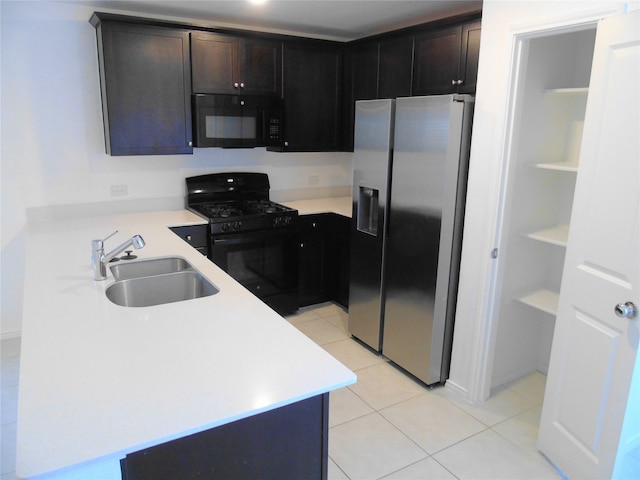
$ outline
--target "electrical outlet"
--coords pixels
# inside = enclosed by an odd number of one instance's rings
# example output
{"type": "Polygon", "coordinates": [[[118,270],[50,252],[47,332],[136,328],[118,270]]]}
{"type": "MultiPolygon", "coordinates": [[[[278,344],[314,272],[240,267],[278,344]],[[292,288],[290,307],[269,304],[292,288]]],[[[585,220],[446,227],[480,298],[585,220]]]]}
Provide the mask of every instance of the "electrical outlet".
{"type": "Polygon", "coordinates": [[[128,192],[127,185],[112,185],[110,188],[111,196],[124,196],[128,195],[128,192]]]}
{"type": "Polygon", "coordinates": [[[308,184],[311,185],[318,185],[319,183],[319,176],[317,175],[313,175],[308,177],[308,184]]]}

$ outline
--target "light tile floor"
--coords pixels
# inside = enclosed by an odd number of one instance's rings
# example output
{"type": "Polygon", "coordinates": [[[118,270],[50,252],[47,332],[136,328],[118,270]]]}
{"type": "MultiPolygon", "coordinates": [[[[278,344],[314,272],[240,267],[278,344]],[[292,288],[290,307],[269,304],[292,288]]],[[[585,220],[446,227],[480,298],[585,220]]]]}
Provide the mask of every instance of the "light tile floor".
{"type": "MultiPolygon", "coordinates": [[[[544,375],[534,373],[497,393],[483,405],[470,405],[445,388],[428,389],[402,373],[384,358],[376,355],[350,338],[347,327],[348,313],[330,302],[303,309],[286,319],[359,375],[357,384],[330,393],[329,480],[418,479],[521,479],[552,480],[561,478],[536,450],[535,445],[545,381],[544,375]]],[[[1,347],[2,370],[1,451],[1,480],[15,480],[15,448],[20,352],[20,339],[3,340],[1,347]]]]}
{"type": "Polygon", "coordinates": [[[533,373],[496,393],[483,405],[470,405],[454,392],[442,387],[429,389],[401,372],[384,358],[376,355],[349,337],[347,325],[348,313],[331,302],[302,309],[286,319],[357,374],[357,384],[330,393],[329,480],[416,479],[522,479],[551,480],[561,478],[535,448],[546,377],[539,373],[533,373]]]}

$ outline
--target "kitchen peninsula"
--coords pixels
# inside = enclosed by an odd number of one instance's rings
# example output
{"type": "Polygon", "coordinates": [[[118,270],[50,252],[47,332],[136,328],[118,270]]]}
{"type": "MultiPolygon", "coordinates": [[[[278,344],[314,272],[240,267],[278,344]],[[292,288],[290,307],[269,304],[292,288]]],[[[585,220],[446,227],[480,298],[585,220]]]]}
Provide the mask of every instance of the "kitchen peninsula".
{"type": "MultiPolygon", "coordinates": [[[[71,218],[63,221],[31,223],[28,230],[17,440],[17,474],[19,478],[76,479],[85,478],[120,479],[120,459],[193,435],[225,428],[318,398],[326,435],[327,392],[356,382],[356,375],[341,364],[166,227],[202,224],[202,218],[183,210],[71,218]],[[109,302],[104,291],[114,282],[110,273],[105,281],[94,281],[90,263],[91,240],[107,236],[117,229],[119,233],[105,242],[105,252],[138,233],[147,244],[135,252],[139,260],[170,256],[182,257],[220,290],[213,296],[149,307],[122,307],[109,302]]],[[[326,437],[319,440],[318,458],[326,454],[326,437]]],[[[262,447],[278,449],[277,437],[262,447]]]]}

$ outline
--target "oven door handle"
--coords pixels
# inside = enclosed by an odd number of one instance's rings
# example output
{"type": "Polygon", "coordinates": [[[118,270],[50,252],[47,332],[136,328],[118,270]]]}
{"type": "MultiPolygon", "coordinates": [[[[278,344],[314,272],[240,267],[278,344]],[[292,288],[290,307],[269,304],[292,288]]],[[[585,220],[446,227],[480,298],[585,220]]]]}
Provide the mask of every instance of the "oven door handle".
{"type": "Polygon", "coordinates": [[[211,241],[212,246],[238,245],[239,244],[253,243],[260,239],[284,236],[297,235],[298,231],[294,228],[287,228],[285,229],[278,229],[256,232],[252,232],[224,235],[216,235],[212,236],[211,241]]]}

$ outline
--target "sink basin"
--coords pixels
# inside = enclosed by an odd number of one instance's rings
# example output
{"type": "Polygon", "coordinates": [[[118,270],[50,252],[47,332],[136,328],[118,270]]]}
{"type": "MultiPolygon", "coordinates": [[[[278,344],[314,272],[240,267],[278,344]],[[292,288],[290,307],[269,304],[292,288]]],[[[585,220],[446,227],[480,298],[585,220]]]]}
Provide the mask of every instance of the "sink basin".
{"type": "Polygon", "coordinates": [[[152,276],[183,271],[194,271],[194,268],[184,259],[180,257],[164,257],[145,260],[133,261],[125,263],[118,263],[109,267],[116,281],[125,280],[135,278],[152,276]]]}
{"type": "Polygon", "coordinates": [[[117,305],[129,307],[145,307],[182,301],[214,295],[219,290],[198,272],[185,270],[177,272],[146,276],[117,281],[106,289],[106,295],[109,300],[117,305]]]}

